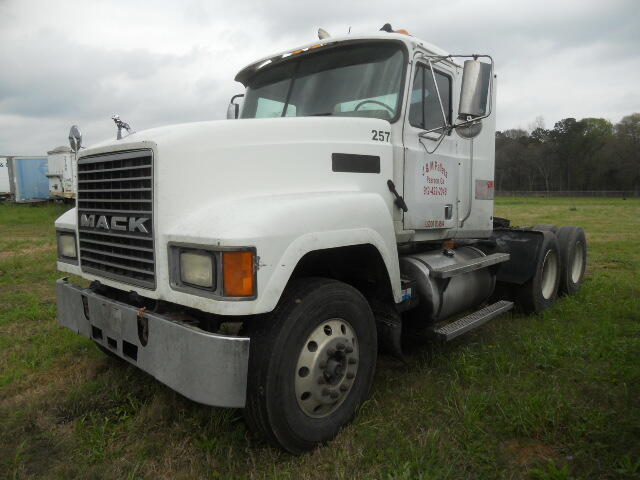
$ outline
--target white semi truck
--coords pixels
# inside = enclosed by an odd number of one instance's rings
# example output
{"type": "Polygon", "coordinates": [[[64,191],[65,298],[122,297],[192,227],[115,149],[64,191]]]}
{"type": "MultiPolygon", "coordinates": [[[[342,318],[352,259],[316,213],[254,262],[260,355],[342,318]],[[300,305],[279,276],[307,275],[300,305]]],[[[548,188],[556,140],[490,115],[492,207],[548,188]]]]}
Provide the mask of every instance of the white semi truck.
{"type": "MultiPolygon", "coordinates": [[[[228,120],[184,124],[133,133],[81,150],[77,163],[77,206],[57,219],[58,269],[91,281],[89,289],[76,286],[65,277],[57,282],[59,323],[94,341],[103,351],[130,362],[188,398],[212,406],[244,408],[248,426],[271,443],[296,454],[332,439],[351,418],[370,391],[379,347],[399,353],[403,321],[445,342],[518,305],[526,312],[539,312],[551,306],[559,294],[573,294],[582,283],[588,249],[580,227],[544,225],[517,229],[493,215],[496,82],[491,58],[483,55],[452,55],[387,25],[376,34],[328,37],[323,31],[318,41],[259,60],[242,69],[235,78],[246,87],[242,108],[232,99],[228,120]]],[[[77,150],[81,139],[74,138],[71,145],[77,150]]]]}

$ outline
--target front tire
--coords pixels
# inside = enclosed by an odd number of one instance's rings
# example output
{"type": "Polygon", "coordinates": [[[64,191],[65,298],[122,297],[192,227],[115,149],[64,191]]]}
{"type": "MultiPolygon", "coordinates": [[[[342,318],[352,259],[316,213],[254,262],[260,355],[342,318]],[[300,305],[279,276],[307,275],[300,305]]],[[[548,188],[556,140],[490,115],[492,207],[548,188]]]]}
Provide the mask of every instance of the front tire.
{"type": "Polygon", "coordinates": [[[342,427],[351,421],[357,408],[367,397],[372,383],[376,360],[377,342],[375,320],[366,299],[353,287],[335,280],[316,278],[295,280],[288,288],[277,307],[269,316],[251,321],[245,330],[251,339],[245,418],[250,428],[272,444],[297,455],[334,438],[342,427]]]}

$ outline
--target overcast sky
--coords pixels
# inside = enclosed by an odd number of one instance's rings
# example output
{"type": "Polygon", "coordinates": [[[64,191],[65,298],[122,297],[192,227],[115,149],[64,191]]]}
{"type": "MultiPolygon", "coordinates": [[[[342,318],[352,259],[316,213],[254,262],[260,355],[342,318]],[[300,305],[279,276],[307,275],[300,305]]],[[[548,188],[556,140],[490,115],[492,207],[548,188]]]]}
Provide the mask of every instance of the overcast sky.
{"type": "Polygon", "coordinates": [[[137,130],[173,123],[224,118],[230,96],[243,90],[233,79],[238,70],[254,59],[314,40],[319,26],[334,34],[374,32],[387,22],[452,53],[489,53],[495,57],[498,80],[497,128],[528,127],[541,115],[548,129],[561,117],[605,117],[613,122],[640,109],[640,8],[639,0],[563,0],[545,1],[491,0],[401,1],[351,0],[312,2],[285,0],[247,2],[207,0],[162,1],[60,0],[0,0],[0,154],[41,154],[58,145],[66,144],[69,126],[79,124],[87,145],[116,135],[110,115],[117,113],[137,130]]]}

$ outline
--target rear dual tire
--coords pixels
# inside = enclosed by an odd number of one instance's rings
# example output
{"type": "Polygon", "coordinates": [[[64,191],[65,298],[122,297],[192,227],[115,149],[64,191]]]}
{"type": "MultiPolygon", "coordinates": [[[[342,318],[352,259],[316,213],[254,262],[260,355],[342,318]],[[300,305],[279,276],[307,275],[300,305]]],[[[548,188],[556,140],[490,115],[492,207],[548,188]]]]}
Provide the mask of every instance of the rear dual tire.
{"type": "Polygon", "coordinates": [[[560,278],[559,289],[560,295],[573,295],[578,291],[583,281],[587,262],[587,244],[585,234],[582,228],[575,226],[561,226],[556,230],[556,235],[558,239],[562,266],[560,278]]]}
{"type": "Polygon", "coordinates": [[[518,289],[518,304],[526,313],[539,313],[551,307],[557,298],[561,267],[560,252],[557,239],[554,233],[542,230],[543,240],[540,246],[532,278],[518,289]]]}
{"type": "Polygon", "coordinates": [[[530,313],[539,313],[550,307],[555,301],[558,295],[573,295],[578,291],[584,279],[587,259],[587,243],[583,229],[576,226],[562,226],[546,225],[536,225],[531,229],[541,231],[544,237],[537,260],[533,277],[526,283],[518,289],[518,302],[522,309],[530,313]]]}

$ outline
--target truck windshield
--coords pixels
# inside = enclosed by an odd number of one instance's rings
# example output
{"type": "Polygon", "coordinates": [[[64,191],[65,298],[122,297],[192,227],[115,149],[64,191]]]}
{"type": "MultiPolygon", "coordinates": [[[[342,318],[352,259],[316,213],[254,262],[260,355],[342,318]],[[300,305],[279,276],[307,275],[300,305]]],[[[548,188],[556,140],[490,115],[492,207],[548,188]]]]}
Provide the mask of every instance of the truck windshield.
{"type": "Polygon", "coordinates": [[[395,118],[399,108],[401,87],[405,60],[402,48],[399,44],[387,42],[370,43],[336,48],[302,56],[298,59],[293,59],[258,72],[248,81],[241,118],[262,118],[292,116],[347,116],[370,117],[391,120],[395,118]]]}

